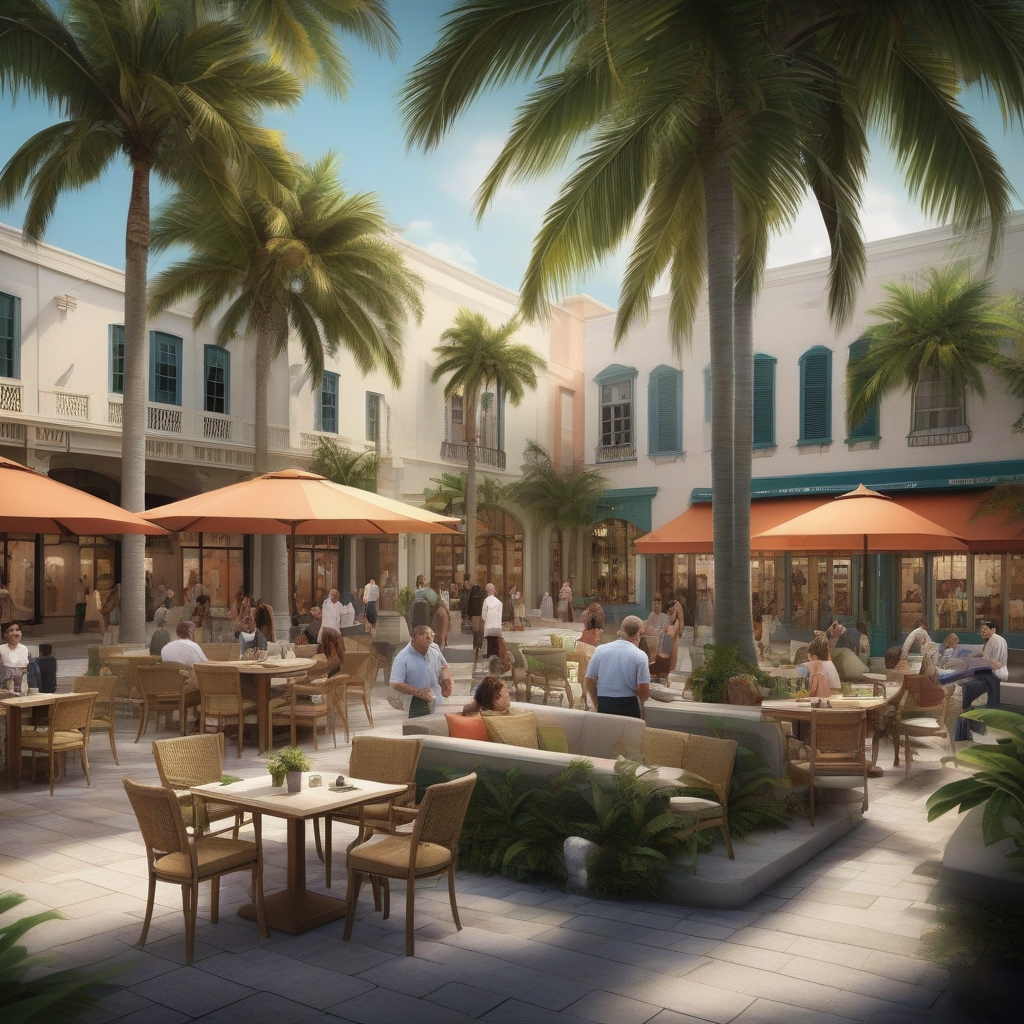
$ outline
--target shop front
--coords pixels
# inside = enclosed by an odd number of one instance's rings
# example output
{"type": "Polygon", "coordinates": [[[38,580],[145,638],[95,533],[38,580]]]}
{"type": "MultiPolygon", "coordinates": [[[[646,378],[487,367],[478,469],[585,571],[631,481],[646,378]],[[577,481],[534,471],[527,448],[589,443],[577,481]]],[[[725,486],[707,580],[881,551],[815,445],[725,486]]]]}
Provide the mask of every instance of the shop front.
{"type": "MultiPolygon", "coordinates": [[[[476,563],[476,582],[482,587],[488,582],[493,583],[499,596],[505,601],[512,586],[522,588],[524,580],[524,555],[525,531],[519,520],[508,511],[497,508],[488,508],[480,512],[477,518],[476,563]]],[[[452,584],[459,588],[464,580],[466,539],[464,534],[454,535],[436,535],[431,538],[431,582],[435,589],[451,591],[452,584]]]]}
{"type": "Polygon", "coordinates": [[[647,568],[643,559],[638,558],[638,543],[651,529],[651,506],[657,491],[656,486],[606,490],[595,512],[590,539],[589,577],[580,585],[574,580],[574,592],[596,599],[615,619],[645,611],[654,592],[649,593],[647,568]]]}

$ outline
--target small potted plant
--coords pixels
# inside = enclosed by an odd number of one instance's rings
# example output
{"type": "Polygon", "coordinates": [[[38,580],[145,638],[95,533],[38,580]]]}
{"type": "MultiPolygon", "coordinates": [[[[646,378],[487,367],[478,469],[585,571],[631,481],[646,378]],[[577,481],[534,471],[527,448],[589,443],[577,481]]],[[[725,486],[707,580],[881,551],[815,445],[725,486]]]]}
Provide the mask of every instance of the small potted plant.
{"type": "Polygon", "coordinates": [[[278,762],[286,774],[288,793],[298,793],[302,787],[302,773],[311,770],[311,763],[303,750],[296,747],[286,747],[277,753],[278,762]]]}
{"type": "Polygon", "coordinates": [[[267,768],[272,778],[272,785],[275,787],[280,787],[284,785],[286,770],[281,763],[279,756],[275,753],[271,753],[267,758],[267,768]]]}

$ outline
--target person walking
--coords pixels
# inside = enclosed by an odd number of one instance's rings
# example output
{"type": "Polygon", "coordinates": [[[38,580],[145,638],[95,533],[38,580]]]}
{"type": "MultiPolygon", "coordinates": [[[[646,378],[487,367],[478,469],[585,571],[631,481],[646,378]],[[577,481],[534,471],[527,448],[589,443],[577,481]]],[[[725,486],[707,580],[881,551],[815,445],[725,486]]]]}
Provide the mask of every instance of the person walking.
{"type": "Polygon", "coordinates": [[[559,591],[558,598],[558,618],[564,622],[574,622],[572,604],[573,600],[570,582],[566,580],[559,591]]]}
{"type": "Polygon", "coordinates": [[[503,609],[503,603],[497,596],[495,587],[493,583],[488,583],[485,588],[486,596],[482,604],[482,610],[484,633],[487,645],[487,658],[499,657],[499,640],[502,635],[503,609]]]}
{"type": "Polygon", "coordinates": [[[450,668],[439,648],[434,642],[434,634],[428,626],[416,626],[408,645],[397,654],[392,665],[389,684],[393,690],[410,698],[408,718],[422,717],[435,712],[437,698],[451,696],[454,687],[450,668]]]}
{"type": "Polygon", "coordinates": [[[642,705],[648,699],[650,690],[650,669],[647,655],[639,647],[645,624],[639,617],[630,615],[623,620],[617,640],[597,647],[587,667],[584,688],[586,699],[600,713],[642,718],[642,705]]]}
{"type": "Polygon", "coordinates": [[[375,579],[371,578],[364,588],[362,598],[364,609],[366,632],[375,638],[378,615],[377,607],[380,596],[380,591],[375,579]]]}
{"type": "Polygon", "coordinates": [[[342,605],[339,599],[339,591],[332,588],[322,604],[321,615],[321,623],[317,638],[319,643],[323,629],[330,629],[339,632],[341,625],[342,605]]]}

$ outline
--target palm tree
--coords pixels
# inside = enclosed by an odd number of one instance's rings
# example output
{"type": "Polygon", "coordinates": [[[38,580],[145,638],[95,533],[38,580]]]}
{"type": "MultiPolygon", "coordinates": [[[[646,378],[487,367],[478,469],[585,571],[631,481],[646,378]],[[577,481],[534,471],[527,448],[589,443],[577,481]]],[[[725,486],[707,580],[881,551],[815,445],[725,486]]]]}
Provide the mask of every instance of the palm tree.
{"type": "Polygon", "coordinates": [[[958,80],[984,81],[996,90],[1006,110],[1020,111],[1024,102],[1024,23],[1019,10],[977,2],[946,5],[799,3],[763,5],[737,0],[650,0],[645,4],[464,0],[451,11],[435,49],[417,65],[405,88],[403,105],[409,142],[433,148],[482,89],[546,70],[547,74],[521,108],[507,143],[477,194],[477,214],[482,215],[501,184],[549,172],[586,140],[590,143],[545,219],[524,280],[522,303],[526,315],[543,315],[552,292],[571,284],[635,233],[617,320],[617,341],[647,312],[652,288],[667,273],[672,295],[670,321],[674,345],[686,337],[707,278],[712,357],[712,471],[715,494],[715,553],[723,585],[716,596],[715,636],[754,654],[749,629],[749,503],[752,354],[751,313],[770,228],[787,224],[807,187],[814,191],[832,241],[830,311],[837,322],[849,313],[865,264],[858,215],[867,159],[866,123],[874,120],[904,165],[911,190],[932,214],[966,227],[990,218],[992,253],[1011,206],[1009,185],[989,147],[957,102],[958,80]],[[743,240],[738,286],[736,236],[743,240]]]}
{"type": "MultiPolygon", "coordinates": [[[[1001,379],[1004,386],[1010,395],[1024,404],[1024,294],[1014,292],[1003,299],[996,309],[1006,317],[1011,328],[1005,340],[1011,352],[1000,351],[991,361],[992,368],[1001,379]]],[[[1024,411],[1014,423],[1014,431],[1024,432],[1024,411]]]]}
{"type": "Polygon", "coordinates": [[[599,471],[574,463],[560,471],[556,470],[548,451],[536,441],[530,440],[525,448],[521,479],[510,488],[510,494],[521,507],[531,512],[538,526],[552,528],[558,532],[560,547],[564,547],[564,534],[569,531],[574,537],[569,564],[569,576],[578,578],[579,567],[578,546],[580,532],[593,524],[596,511],[609,482],[599,471]]]}
{"type": "Polygon", "coordinates": [[[320,474],[335,483],[376,493],[378,484],[378,477],[383,458],[377,451],[370,450],[359,453],[344,447],[325,437],[320,437],[317,441],[310,467],[313,472],[320,474]]]}
{"type": "MultiPolygon", "coordinates": [[[[444,473],[438,478],[430,478],[435,487],[424,490],[424,506],[447,515],[465,511],[465,498],[467,479],[467,474],[444,473]]],[[[477,511],[500,508],[509,496],[510,488],[495,478],[486,475],[477,481],[477,511]]]]}
{"type": "Polygon", "coordinates": [[[537,389],[537,372],[545,369],[546,361],[528,345],[511,342],[520,324],[516,318],[494,328],[483,314],[460,306],[453,325],[441,334],[441,344],[433,349],[439,360],[431,375],[432,384],[447,378],[444,393],[446,402],[458,395],[462,395],[467,449],[467,474],[465,510],[467,519],[466,538],[466,578],[475,579],[477,520],[476,443],[481,395],[491,387],[496,387],[499,396],[507,398],[511,405],[519,407],[527,389],[537,389]]]}
{"type": "MultiPolygon", "coordinates": [[[[210,14],[199,4],[161,0],[68,0],[56,10],[45,0],[1,0],[0,5],[0,87],[16,96],[20,90],[43,96],[62,113],[62,120],[34,135],[17,150],[0,173],[0,206],[7,206],[26,191],[29,201],[22,229],[27,240],[41,240],[61,193],[93,184],[119,158],[133,171],[126,230],[121,504],[133,512],[144,510],[147,400],[146,284],[150,234],[150,187],[153,174],[167,183],[198,176],[217,182],[216,196],[231,191],[225,165],[270,192],[292,172],[278,135],[254,123],[264,108],[294,105],[301,93],[300,81],[286,69],[270,60],[238,21],[210,14]]],[[[124,537],[122,543],[122,636],[129,641],[144,638],[144,537],[124,537]]]]}
{"type": "Polygon", "coordinates": [[[867,312],[880,320],[864,332],[869,344],[863,357],[847,365],[847,418],[851,427],[858,425],[880,400],[893,392],[915,388],[923,377],[938,374],[958,397],[972,390],[984,398],[986,391],[983,370],[998,356],[1001,339],[1014,327],[1013,320],[997,308],[997,302],[991,293],[991,281],[973,276],[970,265],[962,262],[939,268],[928,268],[921,287],[905,282],[891,282],[882,287],[888,298],[867,312]]]}

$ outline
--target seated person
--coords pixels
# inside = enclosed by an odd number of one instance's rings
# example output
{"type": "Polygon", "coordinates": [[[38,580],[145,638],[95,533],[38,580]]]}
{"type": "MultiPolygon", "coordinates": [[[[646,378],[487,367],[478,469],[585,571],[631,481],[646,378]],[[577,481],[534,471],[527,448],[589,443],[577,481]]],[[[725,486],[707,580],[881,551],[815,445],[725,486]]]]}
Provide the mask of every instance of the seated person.
{"type": "Polygon", "coordinates": [[[504,681],[492,674],[484,677],[475,689],[472,701],[463,707],[463,715],[495,714],[500,715],[511,714],[511,697],[504,681]]]}
{"type": "Polygon", "coordinates": [[[809,673],[809,690],[811,698],[827,698],[836,692],[841,692],[842,684],[837,670],[831,659],[828,637],[823,635],[814,638],[808,646],[809,659],[807,666],[809,673]]]}
{"type": "Polygon", "coordinates": [[[52,645],[42,642],[39,647],[40,653],[37,662],[39,673],[39,688],[41,693],[55,693],[57,680],[57,661],[52,655],[52,645]]]}
{"type": "Polygon", "coordinates": [[[344,668],[344,646],[341,634],[336,630],[324,627],[320,632],[319,652],[327,658],[327,677],[333,676],[344,668]]]}
{"type": "Polygon", "coordinates": [[[600,645],[605,618],[602,606],[596,601],[592,601],[584,611],[581,618],[584,629],[579,641],[592,646],[600,645]]]}
{"type": "Polygon", "coordinates": [[[910,654],[911,650],[915,645],[919,645],[923,656],[926,652],[926,645],[931,642],[931,637],[927,627],[927,619],[921,618],[916,620],[915,627],[907,636],[902,645],[902,651],[905,658],[910,654]]]}
{"type": "Polygon", "coordinates": [[[310,610],[309,615],[309,622],[302,625],[302,629],[297,635],[294,641],[297,645],[309,645],[318,643],[322,625],[322,611],[318,606],[314,605],[310,610]]]}
{"type": "MultiPolygon", "coordinates": [[[[985,641],[979,661],[984,667],[976,671],[972,678],[963,680],[962,685],[963,707],[966,711],[982,694],[987,694],[987,703],[992,706],[1000,702],[1000,683],[1008,679],[1008,648],[1006,640],[998,632],[995,622],[987,620],[982,622],[980,629],[981,638],[985,641]]],[[[971,740],[971,730],[984,732],[984,724],[959,718],[955,740],[971,740]]]]}
{"type": "Polygon", "coordinates": [[[246,615],[239,629],[235,634],[239,642],[239,658],[244,658],[246,651],[252,648],[256,648],[260,650],[267,650],[267,639],[257,626],[254,613],[250,611],[246,615]]]}
{"type": "Polygon", "coordinates": [[[200,662],[204,663],[209,660],[199,644],[195,642],[195,623],[190,619],[183,619],[177,624],[176,631],[177,639],[171,641],[164,646],[160,652],[161,660],[166,663],[176,663],[188,667],[200,662]]]}
{"type": "Polygon", "coordinates": [[[887,670],[907,673],[911,672],[909,663],[905,658],[903,649],[898,646],[894,646],[887,649],[884,655],[884,665],[887,670]]]}
{"type": "Polygon", "coordinates": [[[164,648],[171,640],[171,634],[166,625],[168,610],[165,606],[160,606],[155,609],[154,618],[155,629],[150,639],[149,651],[151,656],[159,656],[164,648]]]}

